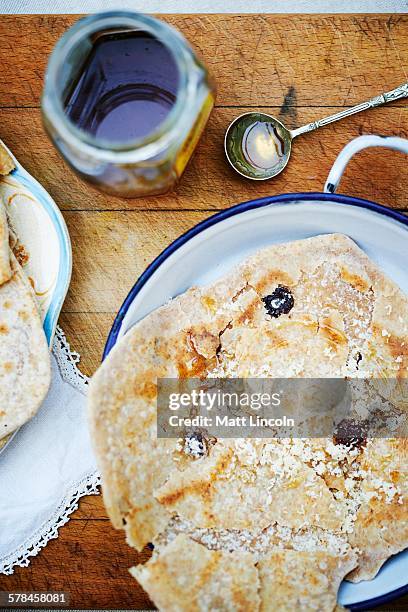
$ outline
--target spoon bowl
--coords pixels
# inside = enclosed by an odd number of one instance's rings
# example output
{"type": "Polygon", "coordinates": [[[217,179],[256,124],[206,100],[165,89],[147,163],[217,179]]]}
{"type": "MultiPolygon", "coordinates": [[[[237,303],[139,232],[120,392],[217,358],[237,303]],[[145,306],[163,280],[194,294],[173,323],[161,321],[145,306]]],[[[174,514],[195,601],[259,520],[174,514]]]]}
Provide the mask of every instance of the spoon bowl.
{"type": "Polygon", "coordinates": [[[279,120],[268,114],[256,112],[249,112],[238,116],[229,126],[226,132],[224,143],[226,157],[233,168],[244,177],[255,180],[267,180],[279,174],[286,166],[290,157],[292,137],[290,132],[279,120]]]}
{"type": "Polygon", "coordinates": [[[267,180],[279,174],[286,166],[290,158],[292,140],[296,137],[352,115],[399,99],[408,97],[408,82],[392,90],[374,97],[367,101],[334,114],[289,131],[279,120],[268,114],[256,112],[251,112],[240,115],[229,125],[225,135],[224,145],[226,157],[233,168],[242,176],[254,180],[267,180]]]}

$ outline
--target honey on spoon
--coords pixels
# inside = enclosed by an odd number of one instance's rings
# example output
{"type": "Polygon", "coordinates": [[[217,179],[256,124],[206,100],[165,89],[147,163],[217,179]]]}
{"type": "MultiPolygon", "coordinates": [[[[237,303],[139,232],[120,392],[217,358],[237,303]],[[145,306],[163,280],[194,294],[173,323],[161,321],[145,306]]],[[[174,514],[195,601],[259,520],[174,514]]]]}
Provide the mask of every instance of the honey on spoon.
{"type": "Polygon", "coordinates": [[[233,168],[244,177],[254,180],[267,180],[279,174],[285,167],[289,160],[293,139],[298,136],[367,109],[376,107],[401,98],[408,97],[408,82],[393,90],[375,97],[368,101],[290,131],[276,118],[265,113],[251,112],[240,115],[230,124],[226,132],[224,142],[226,157],[233,168]]]}

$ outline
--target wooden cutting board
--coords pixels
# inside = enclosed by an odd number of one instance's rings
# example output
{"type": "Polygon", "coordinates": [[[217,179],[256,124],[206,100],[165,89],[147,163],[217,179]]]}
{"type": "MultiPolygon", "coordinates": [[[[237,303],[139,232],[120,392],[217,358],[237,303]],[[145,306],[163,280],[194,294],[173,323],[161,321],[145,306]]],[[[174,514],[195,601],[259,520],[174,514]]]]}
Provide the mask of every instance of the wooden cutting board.
{"type": "MultiPolygon", "coordinates": [[[[161,17],[182,31],[210,69],[217,86],[217,104],[197,151],[176,191],[165,196],[128,201],[100,194],[79,180],[60,159],[42,130],[39,104],[46,59],[58,38],[78,18],[74,16],[4,16],[0,17],[0,136],[30,173],[42,183],[63,211],[72,238],[74,263],[72,283],[60,321],[74,349],[82,354],[82,370],[89,375],[95,370],[116,311],[140,272],[173,238],[213,212],[246,199],[285,192],[321,191],[332,163],[345,143],[361,133],[391,134],[408,137],[408,108],[404,100],[367,112],[298,139],[288,169],[273,181],[261,183],[245,182],[228,167],[223,156],[223,134],[230,120],[248,108],[263,109],[280,117],[291,128],[332,113],[408,81],[408,15],[174,15],[161,17]]],[[[0,576],[0,590],[64,590],[70,593],[70,608],[149,608],[152,604],[127,571],[129,567],[145,560],[149,552],[139,554],[125,544],[123,532],[114,531],[107,519],[100,496],[81,499],[80,508],[27,568],[18,568],[11,577],[0,576]]],[[[349,163],[340,191],[367,198],[407,212],[408,163],[404,154],[383,150],[368,150],[349,163]]],[[[408,610],[407,596],[382,609],[408,610]]]]}

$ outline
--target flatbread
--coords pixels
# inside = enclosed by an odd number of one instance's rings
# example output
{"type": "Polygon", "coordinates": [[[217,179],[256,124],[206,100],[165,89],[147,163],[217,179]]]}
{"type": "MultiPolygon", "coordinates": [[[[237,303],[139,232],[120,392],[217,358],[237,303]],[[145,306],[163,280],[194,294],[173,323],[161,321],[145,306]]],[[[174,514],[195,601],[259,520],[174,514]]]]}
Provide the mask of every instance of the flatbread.
{"type": "MultiPolygon", "coordinates": [[[[204,528],[263,529],[274,522],[293,529],[314,526],[336,532],[340,531],[345,518],[343,508],[337,503],[329,489],[315,471],[293,455],[276,440],[266,440],[259,443],[256,452],[261,461],[255,460],[252,451],[247,458],[240,445],[218,443],[209,457],[193,463],[183,471],[173,471],[166,482],[155,493],[156,498],[171,514],[175,514],[204,528]]],[[[246,446],[256,446],[248,442],[246,446]]]]}
{"type": "Polygon", "coordinates": [[[0,286],[0,440],[10,434],[34,416],[46,395],[50,382],[50,357],[47,343],[31,287],[16,259],[11,254],[12,278],[0,286]]]}
{"type": "MultiPolygon", "coordinates": [[[[0,198],[0,285],[11,278],[11,269],[9,253],[9,232],[5,208],[1,196],[0,198]]],[[[15,167],[13,160],[0,141],[0,176],[9,174],[15,167]]]]}
{"type": "Polygon", "coordinates": [[[331,611],[336,609],[337,590],[343,578],[356,564],[356,556],[353,552],[340,556],[319,552],[282,550],[273,552],[258,561],[250,553],[234,551],[230,552],[210,550],[192,540],[188,536],[179,534],[146,563],[130,570],[160,610],[177,611],[230,610],[257,610],[264,612],[271,610],[294,611],[324,610],[331,611]]]}
{"type": "MultiPolygon", "coordinates": [[[[363,511],[365,479],[370,471],[362,468],[364,461],[374,461],[364,445],[351,448],[334,440],[271,440],[271,462],[257,461],[251,466],[245,464],[244,454],[258,452],[260,443],[250,439],[243,444],[219,440],[207,448],[207,456],[187,456],[177,440],[161,440],[156,438],[156,405],[157,379],[167,377],[231,378],[392,376],[394,380],[407,377],[408,335],[408,298],[386,277],[348,237],[332,234],[263,249],[209,287],[194,287],[141,320],[118,342],[91,381],[88,404],[92,437],[103,480],[104,502],[115,527],[125,529],[129,543],[139,549],[166,533],[170,542],[174,517],[191,525],[180,532],[190,535],[204,529],[206,538],[193,537],[211,550],[210,541],[223,541],[222,530],[233,530],[237,540],[252,538],[257,530],[281,529],[278,546],[289,550],[291,537],[299,538],[298,550],[313,543],[313,552],[333,554],[329,542],[341,538],[349,541],[363,511]],[[266,311],[267,299],[283,289],[291,294],[293,303],[276,316],[266,311]],[[289,453],[291,469],[283,480],[275,479],[277,467],[289,453]]],[[[368,562],[365,553],[359,556],[361,572],[368,562]]],[[[408,545],[406,535],[400,534],[400,548],[408,545]]],[[[352,546],[366,545],[358,536],[352,546]]],[[[379,554],[381,558],[392,549],[384,547],[379,554]]]]}
{"type": "Polygon", "coordinates": [[[286,550],[316,552],[324,552],[331,556],[344,556],[353,552],[344,534],[337,534],[318,527],[303,527],[299,529],[293,529],[274,523],[263,529],[257,528],[253,529],[207,528],[198,527],[192,522],[184,519],[176,515],[171,518],[166,528],[153,542],[155,549],[159,551],[170,542],[179,534],[183,534],[211,550],[219,550],[227,552],[233,552],[238,551],[251,553],[257,561],[267,557],[271,552],[286,550]]]}
{"type": "Polygon", "coordinates": [[[159,555],[155,556],[144,565],[140,565],[130,570],[132,574],[149,594],[159,609],[171,612],[214,610],[235,612],[253,610],[258,610],[260,604],[258,591],[259,587],[257,571],[252,556],[247,553],[237,553],[233,554],[217,551],[211,551],[191,540],[186,535],[178,535],[159,555]]]}
{"type": "Polygon", "coordinates": [[[10,279],[12,274],[11,270],[10,259],[9,236],[9,232],[5,208],[2,199],[0,195],[0,285],[10,279]]]}
{"type": "Polygon", "coordinates": [[[0,175],[6,175],[10,173],[15,167],[14,161],[10,155],[1,142],[0,143],[0,175]]]}
{"type": "Polygon", "coordinates": [[[317,610],[332,611],[336,609],[337,594],[341,581],[356,565],[356,555],[351,553],[342,557],[333,556],[322,552],[312,552],[286,550],[273,553],[258,563],[261,603],[260,612],[267,612],[274,610],[291,612],[295,610],[308,611],[317,610]]]}
{"type": "Polygon", "coordinates": [[[408,489],[408,468],[407,464],[408,450],[408,439],[372,439],[360,461],[361,469],[366,474],[361,486],[359,494],[361,504],[357,512],[354,528],[349,537],[349,541],[359,552],[359,565],[350,575],[348,579],[355,582],[373,579],[385,561],[391,556],[405,549],[408,544],[408,509],[407,505],[408,489]]]}

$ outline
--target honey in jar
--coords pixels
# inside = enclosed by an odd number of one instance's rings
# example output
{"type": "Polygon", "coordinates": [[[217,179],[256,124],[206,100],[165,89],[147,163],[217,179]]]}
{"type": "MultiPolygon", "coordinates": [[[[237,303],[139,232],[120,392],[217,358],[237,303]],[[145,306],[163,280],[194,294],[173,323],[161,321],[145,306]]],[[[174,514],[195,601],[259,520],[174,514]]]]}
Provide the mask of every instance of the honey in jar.
{"type": "Polygon", "coordinates": [[[81,20],[65,33],[52,53],[47,70],[42,105],[45,126],[55,145],[66,160],[79,175],[104,191],[127,197],[163,193],[173,186],[180,177],[195,148],[213,106],[214,98],[207,72],[182,36],[170,26],[153,18],[129,12],[112,12],[91,16],[81,20]]]}

